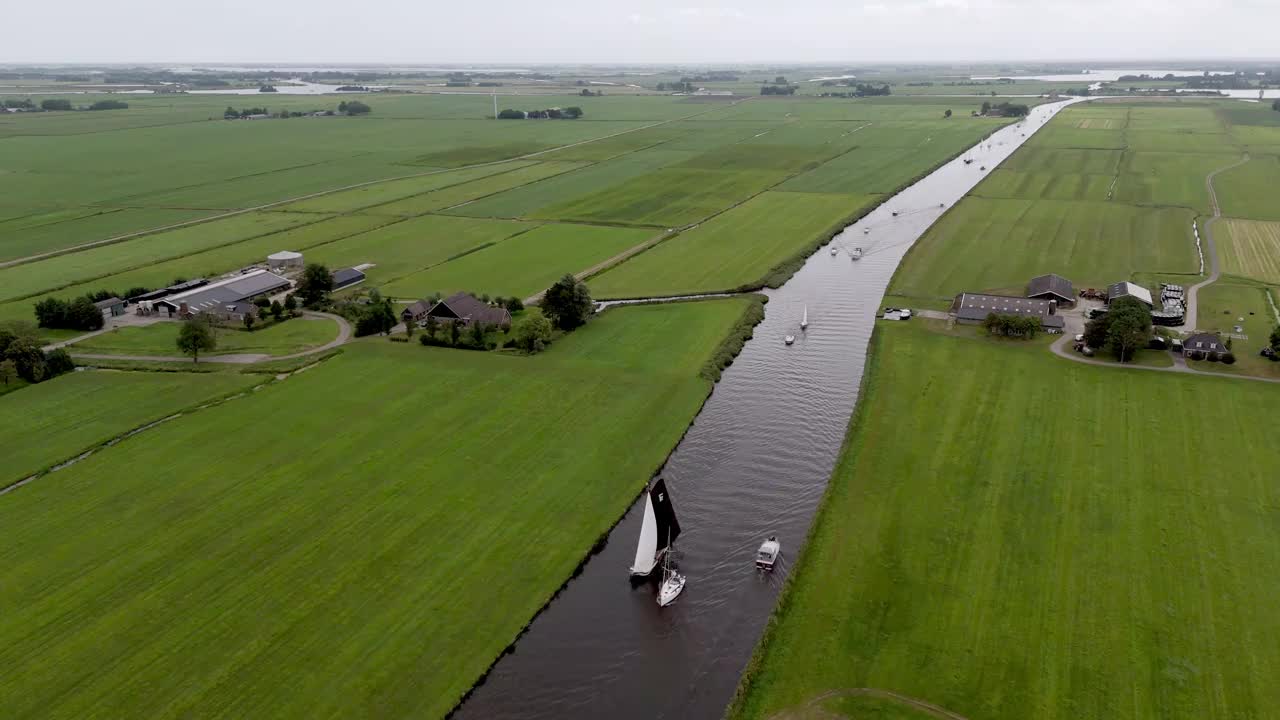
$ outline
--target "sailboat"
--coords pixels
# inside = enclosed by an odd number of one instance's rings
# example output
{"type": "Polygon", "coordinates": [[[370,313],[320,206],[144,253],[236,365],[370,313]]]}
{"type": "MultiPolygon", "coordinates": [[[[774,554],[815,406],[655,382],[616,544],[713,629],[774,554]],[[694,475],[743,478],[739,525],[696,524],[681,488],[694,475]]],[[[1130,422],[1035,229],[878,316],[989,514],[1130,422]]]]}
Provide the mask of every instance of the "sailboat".
{"type": "Polygon", "coordinates": [[[809,323],[807,317],[807,305],[805,305],[804,308],[802,319],[800,323],[800,327],[802,331],[806,329],[809,323]]]}
{"type": "Polygon", "coordinates": [[[632,576],[649,576],[666,554],[680,532],[680,527],[675,515],[673,507],[663,479],[659,478],[650,488],[645,496],[643,520],[634,562],[630,570],[632,576]]]}
{"type": "Polygon", "coordinates": [[[669,541],[667,546],[671,549],[665,554],[663,562],[663,580],[657,596],[657,602],[659,606],[664,607],[674,602],[683,590],[686,583],[686,577],[671,567],[671,557],[674,553],[674,541],[669,541]]]}
{"type": "Polygon", "coordinates": [[[851,253],[852,259],[856,261],[862,257],[863,252],[861,247],[855,247],[851,253]]]}

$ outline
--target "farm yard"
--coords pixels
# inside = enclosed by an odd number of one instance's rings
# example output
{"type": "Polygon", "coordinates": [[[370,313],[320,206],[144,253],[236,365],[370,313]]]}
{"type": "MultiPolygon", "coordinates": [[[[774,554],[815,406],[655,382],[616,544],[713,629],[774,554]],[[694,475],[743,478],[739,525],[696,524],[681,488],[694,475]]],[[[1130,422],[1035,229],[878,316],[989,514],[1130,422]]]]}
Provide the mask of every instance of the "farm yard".
{"type": "MultiPolygon", "coordinates": [[[[508,644],[630,502],[684,431],[712,386],[699,372],[753,300],[727,300],[612,310],[535,358],[359,342],[338,357],[261,391],[162,425],[2,498],[0,518],[7,542],[0,544],[0,659],[9,667],[39,663],[58,672],[0,676],[0,699],[11,718],[99,715],[149,717],[217,712],[292,717],[369,712],[432,717],[442,716],[508,644]],[[433,446],[427,440],[447,430],[450,440],[433,446]],[[181,674],[165,658],[183,658],[181,674]]],[[[138,423],[107,411],[144,381],[214,391],[228,376],[89,372],[34,388],[65,399],[65,412],[96,407],[113,429],[138,423]],[[116,375],[123,382],[74,402],[76,392],[116,375]]],[[[95,430],[79,433],[8,471],[15,475],[73,452],[106,434],[95,430]]],[[[4,423],[10,441],[31,440],[39,429],[4,423]]],[[[146,420],[194,400],[178,399],[167,407],[130,410],[146,420]]],[[[14,408],[28,389],[0,400],[14,408]]]]}
{"type": "Polygon", "coordinates": [[[1274,488],[1261,480],[1280,459],[1267,417],[1280,400],[1280,387],[1222,379],[1090,367],[1057,359],[1035,344],[1015,345],[951,336],[903,323],[878,327],[866,391],[807,547],[730,716],[766,719],[829,691],[879,687],[931,703],[968,718],[1191,718],[1265,715],[1280,699],[1271,680],[1280,670],[1280,631],[1266,599],[1280,591],[1280,560],[1271,550],[1280,539],[1268,509],[1276,500],[1274,488]]]}

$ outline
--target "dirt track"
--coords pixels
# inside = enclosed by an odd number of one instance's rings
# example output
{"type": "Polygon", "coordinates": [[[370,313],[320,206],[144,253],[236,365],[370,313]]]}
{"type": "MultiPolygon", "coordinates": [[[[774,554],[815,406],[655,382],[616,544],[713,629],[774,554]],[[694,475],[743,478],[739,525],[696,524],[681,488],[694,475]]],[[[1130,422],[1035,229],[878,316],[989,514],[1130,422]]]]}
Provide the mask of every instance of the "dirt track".
{"type": "Polygon", "coordinates": [[[828,691],[817,696],[799,708],[782,712],[770,717],[769,720],[846,720],[845,716],[824,709],[820,706],[826,701],[838,697],[868,697],[887,700],[909,707],[931,717],[941,720],[968,720],[965,717],[922,699],[910,697],[889,690],[876,688],[856,688],[852,689],[828,691]]]}

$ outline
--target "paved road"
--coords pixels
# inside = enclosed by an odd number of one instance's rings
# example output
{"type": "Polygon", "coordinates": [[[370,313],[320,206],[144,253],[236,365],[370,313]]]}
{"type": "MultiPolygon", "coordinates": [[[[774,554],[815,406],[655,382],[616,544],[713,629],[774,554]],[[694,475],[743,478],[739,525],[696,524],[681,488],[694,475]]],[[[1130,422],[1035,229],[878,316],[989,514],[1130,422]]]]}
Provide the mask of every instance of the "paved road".
{"type": "Polygon", "coordinates": [[[1246,152],[1242,159],[1226,167],[1213,171],[1206,176],[1205,183],[1209,196],[1213,216],[1205,223],[1202,241],[1210,272],[1206,279],[1188,288],[1186,300],[1186,313],[1183,324],[1178,329],[1192,332],[1197,328],[1198,312],[1198,293],[1200,289],[1218,280],[1220,276],[1220,266],[1215,242],[1213,238],[1213,226],[1222,215],[1213,183],[1214,178],[1220,173],[1232,169],[1248,162],[1249,156],[1246,152]]]}
{"type": "MultiPolygon", "coordinates": [[[[308,311],[303,316],[315,318],[326,318],[338,323],[339,333],[335,339],[323,345],[299,352],[280,356],[261,354],[232,354],[201,357],[200,362],[229,364],[251,364],[264,361],[287,360],[318,354],[338,347],[348,342],[352,336],[352,328],[346,319],[334,314],[308,311]]],[[[117,355],[72,353],[72,357],[79,360],[89,359],[138,361],[143,362],[192,362],[191,358],[182,356],[117,355]]]]}

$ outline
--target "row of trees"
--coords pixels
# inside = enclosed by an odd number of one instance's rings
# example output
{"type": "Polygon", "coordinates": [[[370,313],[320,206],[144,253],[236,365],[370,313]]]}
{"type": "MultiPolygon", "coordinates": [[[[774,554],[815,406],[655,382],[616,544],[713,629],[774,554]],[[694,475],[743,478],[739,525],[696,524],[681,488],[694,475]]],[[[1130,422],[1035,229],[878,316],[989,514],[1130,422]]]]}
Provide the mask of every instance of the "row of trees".
{"type": "Polygon", "coordinates": [[[1085,326],[1084,341],[1087,346],[1094,348],[1106,348],[1121,362],[1128,362],[1138,350],[1147,346],[1152,336],[1152,323],[1150,311],[1141,301],[1131,297],[1123,297],[1111,302],[1108,312],[1089,321],[1085,326]]]}
{"type": "Polygon", "coordinates": [[[371,113],[371,107],[367,104],[358,100],[353,100],[349,101],[343,101],[339,103],[338,112],[350,116],[362,115],[371,113]]]}
{"type": "Polygon", "coordinates": [[[797,86],[787,85],[762,85],[760,92],[761,96],[770,95],[794,95],[797,89],[797,86]]]}
{"type": "Polygon", "coordinates": [[[90,111],[125,109],[129,107],[126,102],[115,100],[100,100],[86,106],[75,106],[69,99],[61,98],[50,98],[41,101],[38,106],[30,99],[11,100],[7,99],[0,103],[3,107],[25,110],[29,112],[52,111],[71,111],[75,110],[90,111]]]}
{"type": "Polygon", "coordinates": [[[69,354],[60,348],[45,353],[38,332],[28,323],[10,323],[0,328],[0,384],[7,386],[17,377],[29,383],[37,383],[74,370],[75,365],[69,354]]]}
{"type": "Polygon", "coordinates": [[[694,83],[683,80],[678,82],[659,82],[656,86],[656,90],[661,91],[691,93],[696,91],[697,87],[694,83]]]}
{"type": "Polygon", "coordinates": [[[985,100],[981,107],[981,114],[1008,117],[1019,117],[1026,116],[1029,112],[1029,107],[1024,104],[1020,104],[1005,102],[994,104],[985,100]]]}
{"type": "Polygon", "coordinates": [[[58,298],[47,298],[34,303],[35,314],[38,326],[53,329],[67,329],[93,331],[103,328],[104,323],[103,313],[94,304],[96,296],[80,296],[69,301],[58,298]]]}
{"type": "Polygon", "coordinates": [[[579,106],[571,106],[564,108],[552,108],[540,110],[532,110],[526,111],[511,109],[503,109],[498,114],[497,119],[577,119],[585,114],[579,106]]]}
{"type": "Polygon", "coordinates": [[[984,319],[981,326],[991,334],[1026,339],[1032,339],[1041,328],[1041,322],[1039,317],[1008,314],[989,313],[984,319]]]}

